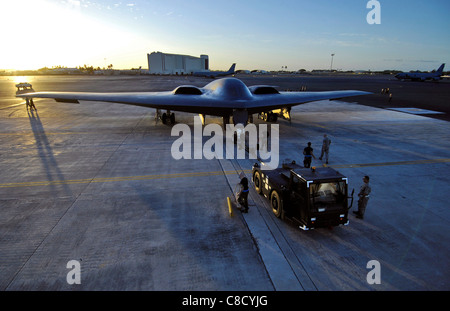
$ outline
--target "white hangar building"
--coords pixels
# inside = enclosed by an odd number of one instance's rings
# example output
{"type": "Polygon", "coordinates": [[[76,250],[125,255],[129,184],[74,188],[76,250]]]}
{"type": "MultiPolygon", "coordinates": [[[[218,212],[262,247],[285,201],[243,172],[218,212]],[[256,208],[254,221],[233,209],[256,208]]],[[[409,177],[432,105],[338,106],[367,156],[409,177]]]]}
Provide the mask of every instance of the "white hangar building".
{"type": "Polygon", "coordinates": [[[159,52],[152,52],[151,54],[147,54],[148,58],[149,74],[156,74],[181,75],[183,74],[189,75],[195,72],[205,71],[209,71],[209,60],[208,55],[200,55],[200,58],[186,55],[170,54],[159,52]]]}

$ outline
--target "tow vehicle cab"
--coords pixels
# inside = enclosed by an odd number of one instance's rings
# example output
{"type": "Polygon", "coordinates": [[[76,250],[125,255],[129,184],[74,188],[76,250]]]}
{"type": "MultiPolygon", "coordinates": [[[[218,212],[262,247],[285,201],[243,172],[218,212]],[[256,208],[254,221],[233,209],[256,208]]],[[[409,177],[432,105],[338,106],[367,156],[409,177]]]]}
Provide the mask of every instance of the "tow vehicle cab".
{"type": "Polygon", "coordinates": [[[256,191],[268,199],[273,212],[277,217],[290,219],[296,223],[301,229],[306,230],[322,227],[328,227],[348,224],[348,211],[353,203],[353,191],[352,197],[348,197],[348,179],[343,175],[337,171],[329,167],[311,168],[303,168],[293,161],[289,163],[284,163],[282,167],[271,171],[262,171],[257,163],[253,166],[252,173],[253,181],[256,191]],[[348,205],[348,198],[351,198],[351,202],[350,207],[348,205]]]}
{"type": "Polygon", "coordinates": [[[16,95],[17,95],[34,92],[34,91],[31,84],[29,83],[23,82],[15,85],[17,88],[16,95]]]}

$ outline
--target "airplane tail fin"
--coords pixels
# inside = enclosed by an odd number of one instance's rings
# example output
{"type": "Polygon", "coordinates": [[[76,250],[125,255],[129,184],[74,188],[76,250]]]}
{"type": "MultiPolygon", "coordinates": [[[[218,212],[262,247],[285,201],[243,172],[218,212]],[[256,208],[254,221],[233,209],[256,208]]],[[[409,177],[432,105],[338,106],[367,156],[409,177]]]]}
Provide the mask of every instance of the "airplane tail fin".
{"type": "Polygon", "coordinates": [[[444,62],[438,69],[436,72],[440,74],[442,74],[445,64],[444,62]]]}
{"type": "Polygon", "coordinates": [[[236,64],[234,62],[228,71],[230,73],[234,73],[235,72],[235,68],[236,64]]]}

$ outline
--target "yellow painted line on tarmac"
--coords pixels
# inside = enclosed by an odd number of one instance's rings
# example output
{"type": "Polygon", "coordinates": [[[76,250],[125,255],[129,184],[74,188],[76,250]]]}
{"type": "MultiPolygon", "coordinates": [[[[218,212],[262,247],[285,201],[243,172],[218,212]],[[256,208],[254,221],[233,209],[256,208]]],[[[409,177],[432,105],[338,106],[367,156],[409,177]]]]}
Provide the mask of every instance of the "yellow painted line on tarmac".
{"type": "Polygon", "coordinates": [[[43,135],[41,136],[48,135],[74,135],[93,134],[97,134],[99,133],[89,132],[44,132],[40,131],[32,132],[34,131],[29,131],[27,132],[20,132],[4,133],[0,133],[0,136],[22,136],[26,135],[30,136],[33,135],[43,135]]]}
{"type": "MultiPolygon", "coordinates": [[[[238,172],[234,170],[230,171],[221,171],[199,172],[168,174],[142,175],[143,176],[128,176],[114,177],[96,178],[65,180],[46,181],[28,182],[4,183],[0,183],[0,188],[25,187],[47,186],[66,185],[78,184],[95,183],[117,182],[130,181],[137,181],[161,179],[176,178],[186,178],[199,177],[214,176],[238,174],[238,172]]],[[[450,162],[450,158],[444,158],[440,159],[420,160],[391,162],[373,163],[347,164],[337,165],[327,165],[335,169],[342,168],[350,168],[373,167],[388,166],[411,165],[429,164],[448,163],[450,162]]],[[[243,172],[247,174],[253,172],[250,170],[243,170],[243,172]]]]}
{"type": "MultiPolygon", "coordinates": [[[[21,132],[9,132],[0,133],[0,136],[22,136],[29,135],[27,136],[36,135],[40,135],[44,136],[51,135],[94,135],[115,134],[128,134],[131,132],[129,131],[115,132],[107,131],[108,129],[103,130],[105,131],[78,131],[56,132],[34,131],[29,130],[21,132]]],[[[132,132],[136,134],[143,133],[148,133],[145,131],[134,131],[132,132]]],[[[66,128],[61,128],[64,129],[70,129],[70,127],[66,128]]]]}
{"type": "MultiPolygon", "coordinates": [[[[133,176],[113,177],[101,178],[83,179],[67,180],[44,181],[32,182],[4,183],[0,183],[0,188],[17,187],[29,187],[44,186],[67,185],[75,184],[96,183],[116,182],[127,181],[133,181],[152,180],[156,179],[179,178],[201,177],[210,176],[214,176],[236,174],[238,173],[235,171],[214,171],[210,172],[195,172],[189,173],[167,174],[157,174],[153,175],[133,176]]],[[[251,172],[251,170],[247,170],[246,173],[251,172]]]]}
{"type": "MultiPolygon", "coordinates": [[[[26,129],[21,132],[5,132],[1,133],[0,131],[0,136],[11,136],[18,135],[16,136],[31,135],[43,135],[41,136],[48,135],[88,135],[111,134],[125,134],[130,133],[125,131],[121,132],[113,132],[99,131],[101,132],[95,131],[73,131],[59,132],[55,132],[35,131],[26,129]]],[[[68,128],[61,128],[64,130],[70,129],[70,127],[66,127],[68,128]]],[[[136,132],[139,133],[141,132],[136,132]]]]}

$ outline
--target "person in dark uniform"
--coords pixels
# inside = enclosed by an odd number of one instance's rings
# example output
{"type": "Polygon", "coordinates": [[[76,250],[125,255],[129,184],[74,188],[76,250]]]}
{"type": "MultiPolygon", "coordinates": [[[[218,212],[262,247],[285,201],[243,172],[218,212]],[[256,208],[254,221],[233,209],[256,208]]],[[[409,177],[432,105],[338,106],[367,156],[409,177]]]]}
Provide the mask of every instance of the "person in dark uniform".
{"type": "Polygon", "coordinates": [[[358,200],[358,211],[354,211],[353,213],[355,213],[357,218],[363,219],[369,198],[370,192],[371,192],[371,188],[369,184],[369,180],[370,180],[369,176],[364,176],[363,179],[364,184],[361,186],[360,191],[358,194],[359,199],[358,200]]]}
{"type": "Polygon", "coordinates": [[[248,213],[248,195],[249,191],[248,184],[248,180],[246,177],[242,177],[240,183],[239,182],[240,190],[237,196],[238,198],[238,202],[241,206],[242,207],[241,210],[243,213],[248,213]]]}
{"type": "Polygon", "coordinates": [[[316,158],[313,153],[313,148],[311,148],[311,142],[308,142],[308,146],[304,148],[303,152],[304,156],[304,162],[303,160],[304,166],[305,168],[309,168],[311,166],[312,158],[313,156],[315,160],[316,158]]]}

